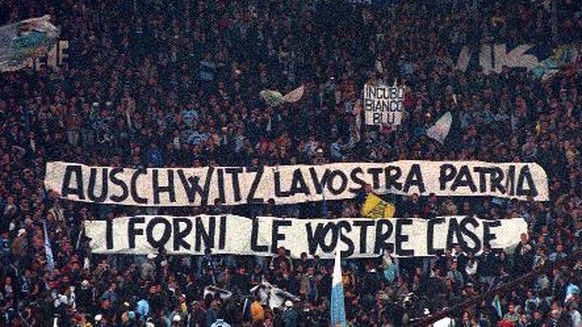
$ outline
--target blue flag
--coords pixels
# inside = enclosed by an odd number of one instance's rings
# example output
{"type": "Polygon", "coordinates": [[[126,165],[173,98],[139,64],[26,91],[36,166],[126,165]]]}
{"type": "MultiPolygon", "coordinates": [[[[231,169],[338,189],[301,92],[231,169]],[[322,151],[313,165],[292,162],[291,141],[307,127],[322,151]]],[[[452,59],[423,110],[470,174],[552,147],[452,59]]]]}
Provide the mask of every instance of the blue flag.
{"type": "Polygon", "coordinates": [[[345,310],[344,299],[344,293],[342,280],[341,263],[341,251],[337,250],[336,254],[332,282],[331,307],[331,326],[334,327],[338,326],[342,327],[346,326],[345,310]]]}
{"type": "Polygon", "coordinates": [[[503,314],[501,306],[501,302],[499,296],[500,295],[496,295],[493,300],[492,303],[492,305],[495,309],[499,318],[502,318],[503,316],[503,314]]]}
{"type": "Polygon", "coordinates": [[[51,243],[50,242],[46,226],[46,223],[43,223],[44,237],[44,243],[45,253],[47,261],[47,267],[51,273],[53,271],[55,266],[51,243]]]}

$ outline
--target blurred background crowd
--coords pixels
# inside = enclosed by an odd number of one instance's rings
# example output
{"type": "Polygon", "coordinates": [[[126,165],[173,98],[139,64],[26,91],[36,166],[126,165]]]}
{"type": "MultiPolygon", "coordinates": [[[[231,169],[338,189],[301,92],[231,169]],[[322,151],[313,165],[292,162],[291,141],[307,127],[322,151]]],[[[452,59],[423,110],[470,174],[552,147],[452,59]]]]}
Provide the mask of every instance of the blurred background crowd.
{"type": "Polygon", "coordinates": [[[105,166],[146,167],[253,166],[343,162],[387,162],[400,159],[443,160],[523,161],[539,163],[548,173],[551,200],[543,203],[486,198],[389,197],[396,206],[396,216],[430,219],[438,215],[475,215],[485,219],[526,218],[529,234],[516,235],[517,248],[466,254],[454,247],[432,258],[396,259],[388,253],[374,260],[344,260],[343,271],[347,316],[351,326],[397,326],[462,302],[559,260],[565,265],[544,271],[501,296],[502,319],[491,304],[492,297],[452,315],[460,326],[580,326],[579,293],[582,286],[582,259],[567,261],[582,245],[582,72],[582,59],[547,79],[538,79],[524,68],[504,66],[498,73],[471,67],[465,71],[457,69],[456,60],[463,45],[478,53],[482,44],[505,43],[509,49],[525,43],[553,48],[561,44],[578,44],[582,35],[582,2],[573,0],[529,1],[374,1],[369,5],[317,0],[163,1],[162,0],[0,1],[1,25],[49,13],[69,46],[63,65],[0,73],[0,326],[49,326],[55,317],[59,326],[210,326],[220,319],[232,326],[328,326],[332,263],[309,256],[295,261],[282,252],[266,262],[249,257],[207,255],[203,257],[168,256],[163,250],[147,257],[92,254],[81,229],[83,221],[147,213],[181,215],[232,213],[245,216],[314,217],[359,217],[361,199],[289,205],[268,204],[227,207],[218,202],[206,207],[156,209],[91,205],[64,201],[43,187],[45,162],[58,160],[105,166]],[[363,85],[371,80],[395,81],[406,86],[406,118],[398,130],[360,126],[358,116],[363,85]],[[271,309],[248,291],[264,279],[302,299],[271,309]],[[270,109],[258,95],[262,89],[288,91],[302,84],[307,88],[302,101],[270,109]],[[444,146],[419,135],[447,110],[453,114],[453,126],[444,146]],[[56,269],[49,271],[44,248],[43,221],[53,248],[56,269]],[[233,292],[228,299],[202,294],[210,284],[233,292]]]}

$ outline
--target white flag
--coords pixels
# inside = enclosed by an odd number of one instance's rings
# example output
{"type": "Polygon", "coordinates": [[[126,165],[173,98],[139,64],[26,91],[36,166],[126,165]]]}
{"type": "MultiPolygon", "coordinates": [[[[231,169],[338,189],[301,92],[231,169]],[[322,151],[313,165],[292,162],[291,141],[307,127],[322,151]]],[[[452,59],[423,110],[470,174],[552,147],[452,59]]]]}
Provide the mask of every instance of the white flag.
{"type": "Polygon", "coordinates": [[[283,102],[295,103],[301,99],[304,93],[304,85],[301,85],[301,86],[295,89],[283,96],[283,102]]]}
{"type": "Polygon", "coordinates": [[[452,122],[452,116],[450,112],[446,112],[442,117],[437,120],[435,124],[426,131],[426,135],[442,144],[443,144],[450,131],[451,126],[452,122]]]}

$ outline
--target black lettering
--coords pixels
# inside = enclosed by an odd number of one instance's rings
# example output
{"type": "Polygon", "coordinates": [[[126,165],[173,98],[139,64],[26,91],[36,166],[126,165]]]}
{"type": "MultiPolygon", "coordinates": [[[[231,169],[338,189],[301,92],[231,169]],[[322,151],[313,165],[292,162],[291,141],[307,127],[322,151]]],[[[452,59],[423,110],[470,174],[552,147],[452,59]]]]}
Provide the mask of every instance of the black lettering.
{"type": "Polygon", "coordinates": [[[344,172],[340,170],[336,170],[332,172],[331,173],[329,177],[329,183],[327,183],[328,189],[333,195],[335,195],[342,194],[345,190],[347,186],[348,182],[348,179],[344,172]],[[335,188],[334,183],[335,185],[334,181],[336,176],[339,176],[341,180],[341,184],[340,184],[339,188],[335,188]]]}
{"type": "Polygon", "coordinates": [[[487,178],[486,178],[488,174],[491,174],[492,170],[492,168],[484,167],[475,167],[474,166],[473,171],[479,174],[479,193],[483,193],[487,192],[487,178]]]}
{"type": "Polygon", "coordinates": [[[472,178],[471,174],[467,165],[463,165],[459,170],[459,171],[455,179],[451,188],[451,191],[455,191],[457,188],[462,187],[469,187],[471,191],[473,193],[477,191],[477,189],[472,178]]]}
{"type": "Polygon", "coordinates": [[[138,192],[137,180],[140,174],[141,175],[147,175],[147,171],[145,170],[135,170],[131,178],[130,185],[130,192],[132,199],[135,203],[141,204],[145,204],[148,202],[147,198],[143,198],[139,196],[138,192]]]}
{"type": "Polygon", "coordinates": [[[349,257],[353,255],[355,247],[353,242],[349,236],[348,232],[349,233],[351,232],[352,228],[351,224],[347,221],[339,221],[337,224],[338,229],[339,237],[342,242],[348,246],[347,250],[342,251],[341,256],[344,257],[349,257]],[[346,233],[345,234],[341,231],[345,229],[346,233]]]}
{"type": "Polygon", "coordinates": [[[114,168],[110,171],[109,178],[113,184],[119,186],[122,190],[122,191],[121,195],[111,195],[110,198],[111,201],[119,203],[125,201],[129,196],[129,191],[128,187],[124,181],[116,177],[117,174],[123,173],[124,169],[125,168],[114,168]]]}
{"type": "Polygon", "coordinates": [[[479,225],[478,221],[472,217],[467,217],[462,219],[459,226],[462,235],[463,235],[461,244],[460,244],[464,251],[468,253],[471,252],[475,253],[480,251],[481,247],[481,243],[478,236],[471,230],[466,225],[472,225],[476,229],[479,225]],[[472,239],[473,246],[470,246],[466,238],[472,239]]]}
{"type": "Polygon", "coordinates": [[[496,167],[492,169],[492,171],[490,177],[491,191],[496,193],[497,189],[501,194],[505,194],[506,192],[505,186],[502,183],[504,178],[504,174],[502,169],[498,167],[496,167]]]}
{"type": "Polygon", "coordinates": [[[400,167],[396,166],[388,166],[385,170],[385,177],[386,189],[389,190],[393,188],[397,190],[402,190],[402,183],[398,182],[398,179],[402,176],[402,172],[400,167]]]}
{"type": "Polygon", "coordinates": [[[114,249],[113,236],[113,224],[112,220],[108,219],[106,221],[106,248],[109,250],[114,249]]]}
{"type": "Polygon", "coordinates": [[[426,193],[425,192],[425,186],[423,180],[422,172],[419,164],[412,164],[409,172],[405,181],[405,182],[403,190],[406,194],[407,193],[409,192],[411,186],[416,186],[418,189],[420,194],[426,193]]]}
{"type": "Polygon", "coordinates": [[[281,179],[280,172],[276,171],[275,173],[274,171],[275,192],[275,196],[278,197],[287,197],[290,195],[289,191],[285,191],[287,192],[281,190],[281,179]]]}
{"type": "Polygon", "coordinates": [[[373,118],[372,116],[373,121],[373,125],[382,125],[382,113],[380,112],[373,112],[373,118]]]}
{"type": "Polygon", "coordinates": [[[81,165],[66,165],[65,172],[63,180],[63,184],[61,188],[63,197],[67,197],[70,195],[75,195],[81,200],[85,199],[83,183],[83,173],[81,165]],[[75,183],[74,187],[71,187],[71,180],[74,174],[75,176],[75,183]]]}
{"type": "Polygon", "coordinates": [[[435,225],[445,223],[445,219],[443,218],[433,218],[428,221],[427,242],[427,251],[429,255],[435,255],[437,250],[445,250],[441,248],[438,249],[434,248],[434,244],[435,236],[434,231],[435,225]]]}
{"type": "Polygon", "coordinates": [[[166,219],[162,217],[156,217],[151,219],[147,225],[146,230],[146,235],[148,243],[154,248],[159,248],[165,245],[168,241],[171,235],[172,226],[170,222],[166,219]],[[154,236],[153,231],[157,224],[162,224],[164,227],[163,234],[162,232],[161,236],[157,235],[154,236]]]}
{"type": "Polygon", "coordinates": [[[461,241],[459,235],[459,230],[458,221],[454,218],[452,218],[448,220],[449,224],[448,223],[447,242],[447,248],[451,248],[453,244],[458,243],[462,246],[461,241]]]}
{"type": "Polygon", "coordinates": [[[136,248],[136,236],[139,235],[144,235],[144,231],[143,228],[136,228],[136,224],[142,224],[146,221],[144,217],[134,217],[129,220],[128,225],[128,238],[129,248],[132,249],[136,248]]]}
{"type": "Polygon", "coordinates": [[[285,234],[279,233],[279,228],[282,226],[290,226],[292,225],[292,221],[288,220],[273,220],[272,224],[271,245],[271,251],[272,253],[276,253],[279,246],[278,243],[280,241],[285,240],[285,234]]]}
{"type": "MultiPolygon", "coordinates": [[[[360,227],[360,253],[363,253],[362,254],[367,252],[367,232],[369,227],[374,225],[376,223],[372,220],[358,220],[353,222],[353,225],[356,226],[360,227]]],[[[375,249],[375,253],[379,253],[376,251],[375,249]]]]}
{"type": "Polygon", "coordinates": [[[380,187],[380,183],[379,176],[382,172],[382,168],[368,168],[367,173],[372,174],[373,180],[372,188],[375,189],[379,189],[380,187]]]}
{"type": "Polygon", "coordinates": [[[99,196],[96,196],[95,194],[97,174],[97,168],[91,167],[90,170],[90,174],[88,188],[88,198],[92,201],[98,203],[103,203],[107,197],[108,187],[108,179],[107,181],[108,173],[108,168],[102,168],[102,173],[101,191],[99,196]]]}
{"type": "Polygon", "coordinates": [[[322,194],[325,186],[326,186],[328,178],[329,178],[330,170],[326,169],[321,179],[322,180],[318,179],[317,173],[315,167],[310,167],[309,170],[312,180],[316,190],[317,194],[322,194]]]}
{"type": "Polygon", "coordinates": [[[230,168],[226,168],[225,171],[227,174],[231,174],[232,178],[232,189],[234,193],[234,198],[235,202],[239,202],[242,198],[240,188],[239,176],[238,175],[244,171],[241,167],[232,167],[230,168]]]}
{"type": "Polygon", "coordinates": [[[257,189],[260,184],[261,179],[264,172],[264,168],[261,166],[256,170],[256,174],[252,184],[247,198],[247,202],[250,204],[260,204],[264,203],[264,199],[262,198],[255,198],[255,194],[257,189]]]}
{"type": "Polygon", "coordinates": [[[265,253],[269,250],[267,245],[258,245],[259,226],[259,222],[258,219],[253,219],[252,223],[251,244],[251,250],[254,252],[261,252],[265,253]]]}
{"type": "Polygon", "coordinates": [[[301,169],[298,169],[294,171],[291,185],[290,194],[293,195],[300,193],[301,194],[310,195],[310,192],[308,187],[303,177],[301,169]]]}
{"type": "Polygon", "coordinates": [[[405,250],[403,247],[403,243],[408,242],[409,236],[402,233],[402,225],[412,225],[414,220],[405,218],[403,219],[397,219],[396,223],[395,244],[395,251],[396,255],[400,256],[409,257],[414,256],[414,250],[405,250]]]}
{"type": "Polygon", "coordinates": [[[214,244],[216,225],[216,220],[214,216],[208,217],[208,231],[202,221],[202,217],[199,216],[195,218],[196,230],[195,239],[195,251],[198,252],[202,251],[202,245],[204,245],[204,248],[214,248],[214,244]]]}
{"type": "Polygon", "coordinates": [[[483,233],[483,244],[491,244],[491,241],[495,240],[497,238],[495,234],[491,232],[491,228],[493,228],[501,226],[501,222],[497,220],[493,221],[482,221],[484,230],[483,233]]]}
{"type": "Polygon", "coordinates": [[[361,179],[358,175],[364,174],[363,173],[363,169],[359,167],[355,167],[350,173],[350,179],[360,187],[356,188],[351,188],[348,190],[352,193],[356,193],[363,189],[365,184],[365,181],[361,179]]]}
{"type": "Polygon", "coordinates": [[[192,230],[193,226],[191,219],[178,217],[173,219],[173,228],[174,233],[173,242],[173,247],[174,251],[178,251],[182,248],[189,250],[191,249],[191,245],[183,239],[189,235],[192,230]],[[180,225],[181,222],[186,223],[185,229],[181,230],[180,225]]]}
{"type": "Polygon", "coordinates": [[[219,241],[218,249],[225,249],[226,237],[226,221],[227,217],[225,216],[221,216],[220,219],[219,241]]]}
{"type": "Polygon", "coordinates": [[[510,196],[516,195],[515,194],[515,167],[514,165],[510,165],[507,171],[506,182],[506,189],[507,189],[510,196]]]}
{"type": "Polygon", "coordinates": [[[324,229],[327,225],[325,227],[323,223],[317,223],[314,231],[310,222],[305,225],[306,226],[309,254],[314,255],[317,251],[318,247],[323,249],[325,247],[324,240],[328,230],[324,229]]]}
{"type": "Polygon", "coordinates": [[[451,164],[442,164],[440,168],[439,186],[441,191],[446,190],[447,186],[447,182],[453,181],[457,171],[455,166],[451,164]]]}
{"type": "Polygon", "coordinates": [[[166,186],[161,186],[159,182],[159,169],[153,169],[152,173],[153,183],[153,191],[152,189],[154,200],[154,204],[160,204],[160,193],[168,193],[169,197],[169,203],[175,203],[176,201],[174,185],[174,171],[170,169],[166,170],[167,172],[167,177],[168,181],[166,186]]]}
{"type": "Polygon", "coordinates": [[[214,169],[213,167],[209,167],[206,173],[206,177],[203,188],[199,186],[200,176],[192,176],[186,177],[182,169],[178,169],[177,173],[186,192],[188,199],[189,203],[194,203],[196,199],[196,195],[199,194],[200,196],[200,205],[204,206],[208,204],[208,199],[210,188],[210,183],[214,169]]]}
{"type": "Polygon", "coordinates": [[[217,169],[217,178],[218,188],[219,198],[218,198],[221,203],[225,203],[226,202],[225,193],[224,171],[223,169],[217,169]]]}
{"type": "Polygon", "coordinates": [[[517,192],[516,192],[518,196],[525,196],[529,195],[535,198],[539,194],[536,187],[532,177],[528,166],[526,164],[520,171],[518,177],[517,188],[517,192]],[[527,185],[527,187],[524,187],[524,181],[527,185]]]}
{"type": "Polygon", "coordinates": [[[390,243],[386,241],[388,241],[392,235],[394,228],[392,224],[389,220],[382,219],[378,219],[376,223],[375,235],[374,252],[376,254],[380,254],[390,243]],[[384,231],[384,227],[386,227],[386,231],[384,231]]]}

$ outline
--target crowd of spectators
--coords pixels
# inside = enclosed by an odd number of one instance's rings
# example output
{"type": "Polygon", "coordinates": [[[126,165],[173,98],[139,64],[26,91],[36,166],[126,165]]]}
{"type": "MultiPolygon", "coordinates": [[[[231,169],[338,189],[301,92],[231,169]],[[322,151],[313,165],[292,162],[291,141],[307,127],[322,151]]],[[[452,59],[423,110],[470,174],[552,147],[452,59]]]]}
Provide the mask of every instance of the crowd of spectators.
{"type": "MultiPolygon", "coordinates": [[[[389,197],[396,204],[397,216],[430,219],[437,215],[475,215],[487,219],[526,218],[529,229],[515,249],[462,253],[456,246],[432,258],[396,259],[388,251],[377,260],[345,260],[343,270],[347,317],[352,326],[399,326],[408,320],[449,307],[548,264],[573,255],[582,245],[582,79],[580,59],[567,71],[541,82],[525,69],[506,67],[499,73],[456,69],[455,61],[462,46],[478,49],[484,43],[559,45],[579,42],[582,35],[581,1],[392,1],[379,7],[317,0],[227,1],[28,0],[0,2],[0,23],[5,24],[49,13],[62,31],[61,38],[70,42],[63,65],[0,74],[0,326],[51,326],[54,318],[59,326],[209,326],[220,319],[232,326],[328,326],[332,263],[308,255],[292,260],[283,250],[266,263],[251,257],[207,255],[203,257],[168,256],[163,250],[149,256],[94,255],[81,231],[83,221],[144,213],[190,214],[230,212],[246,216],[358,217],[361,200],[289,205],[266,204],[229,207],[216,203],[207,207],[146,209],[67,202],[43,188],[44,163],[56,160],[108,166],[145,167],[195,167],[211,165],[253,166],[342,162],[385,162],[402,159],[441,160],[525,161],[539,163],[549,175],[550,202],[514,201],[492,198],[389,197]],[[359,125],[360,93],[368,80],[394,81],[407,85],[405,121],[397,130],[370,128],[359,125]],[[272,309],[249,295],[249,289],[263,280],[302,298],[272,309]],[[262,89],[288,91],[302,84],[307,87],[302,101],[271,109],[257,96],[262,89]],[[420,134],[446,111],[453,113],[453,129],[443,146],[420,134]],[[203,295],[203,287],[213,285],[233,292],[229,299],[203,295]],[[43,224],[47,228],[56,267],[50,271],[45,254],[43,224]]],[[[579,295],[582,284],[582,259],[538,277],[501,296],[503,323],[518,326],[580,326],[579,295]]],[[[489,299],[452,317],[462,326],[494,326],[500,319],[489,299]]]]}

